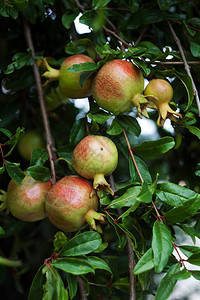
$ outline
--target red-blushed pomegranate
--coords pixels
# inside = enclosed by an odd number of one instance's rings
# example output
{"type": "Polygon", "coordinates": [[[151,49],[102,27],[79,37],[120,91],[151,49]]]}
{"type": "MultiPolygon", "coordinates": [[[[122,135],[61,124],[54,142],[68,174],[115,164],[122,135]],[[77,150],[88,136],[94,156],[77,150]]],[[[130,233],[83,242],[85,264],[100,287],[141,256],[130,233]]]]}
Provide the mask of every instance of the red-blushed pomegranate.
{"type": "Polygon", "coordinates": [[[144,88],[144,79],[142,74],[140,70],[134,65],[130,62],[124,60],[116,59],[106,63],[98,72],[93,81],[92,86],[92,94],[94,99],[98,105],[108,111],[113,112],[117,112],[122,113],[127,111],[131,109],[135,106],[137,107],[139,113],[143,113],[144,109],[144,104],[149,102],[141,95],[144,88]]]}
{"type": "Polygon", "coordinates": [[[62,64],[60,70],[55,69],[49,66],[47,62],[45,60],[45,64],[48,71],[47,71],[42,75],[52,80],[59,80],[59,87],[62,92],[66,97],[74,99],[79,98],[83,98],[91,95],[91,89],[92,79],[91,75],[84,83],[82,87],[80,84],[80,75],[84,72],[69,72],[68,70],[72,65],[77,64],[83,63],[90,62],[94,63],[93,59],[92,59],[88,56],[81,54],[76,54],[78,55],[73,55],[65,59],[62,64]]]}
{"type": "Polygon", "coordinates": [[[150,80],[144,91],[144,94],[147,99],[155,104],[157,108],[159,113],[159,117],[158,118],[157,123],[159,126],[163,126],[166,119],[166,118],[170,118],[171,120],[176,121],[176,119],[174,115],[180,116],[178,117],[182,118],[182,115],[176,112],[171,109],[168,103],[172,100],[173,94],[173,89],[169,82],[165,80],[161,79],[153,79],[151,80],[150,80]]]}
{"type": "Polygon", "coordinates": [[[111,174],[115,169],[117,165],[118,161],[118,152],[116,147],[114,143],[108,138],[103,136],[99,136],[91,135],[92,136],[87,136],[81,140],[75,148],[73,152],[72,160],[72,164],[77,173],[83,177],[89,179],[93,179],[93,186],[95,190],[103,189],[113,194],[113,192],[106,180],[104,176],[111,174]]]}
{"type": "Polygon", "coordinates": [[[85,226],[88,223],[91,228],[95,230],[100,231],[100,227],[96,225],[95,220],[97,220],[103,223],[105,222],[104,215],[97,212],[99,200],[96,194],[91,191],[93,191],[92,184],[88,181],[77,176],[66,176],[61,179],[55,183],[48,193],[46,199],[46,209],[47,215],[52,224],[54,224],[57,228],[66,232],[73,232],[78,230],[85,226]]]}
{"type": "Polygon", "coordinates": [[[41,220],[46,218],[45,203],[45,197],[51,186],[50,180],[46,182],[37,181],[30,176],[26,175],[23,180],[21,185],[17,183],[13,180],[11,180],[8,186],[7,193],[7,206],[8,210],[12,213],[12,215],[21,220],[29,222],[33,222],[41,220]]]}

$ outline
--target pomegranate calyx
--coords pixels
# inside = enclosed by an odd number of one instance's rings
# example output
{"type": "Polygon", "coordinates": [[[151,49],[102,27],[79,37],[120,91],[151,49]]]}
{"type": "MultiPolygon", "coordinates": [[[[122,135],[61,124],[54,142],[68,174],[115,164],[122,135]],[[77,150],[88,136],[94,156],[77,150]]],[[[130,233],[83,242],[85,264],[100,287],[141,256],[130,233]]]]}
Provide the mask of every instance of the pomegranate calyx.
{"type": "Polygon", "coordinates": [[[51,67],[46,60],[47,59],[43,59],[44,64],[47,70],[42,76],[46,77],[47,78],[48,78],[53,81],[54,80],[58,80],[59,78],[60,70],[58,70],[54,68],[51,67]]]}
{"type": "Polygon", "coordinates": [[[94,177],[93,186],[94,190],[98,191],[100,190],[104,190],[106,192],[111,193],[109,194],[114,195],[114,193],[112,189],[106,180],[103,174],[95,174],[94,177]]]}
{"type": "Polygon", "coordinates": [[[176,122],[177,119],[174,116],[174,115],[179,116],[182,120],[182,116],[181,114],[176,112],[170,108],[171,107],[167,104],[169,103],[163,103],[159,105],[158,106],[159,115],[157,121],[158,126],[159,126],[163,127],[165,120],[168,118],[175,122],[176,122]]]}
{"type": "Polygon", "coordinates": [[[105,214],[99,213],[93,210],[90,210],[86,213],[85,218],[86,222],[87,222],[91,229],[96,231],[100,233],[102,233],[102,232],[101,228],[99,224],[96,224],[95,220],[100,222],[101,223],[106,223],[106,219],[105,221],[106,216],[105,214]]]}
{"type": "Polygon", "coordinates": [[[147,106],[149,102],[144,95],[140,94],[136,94],[133,98],[132,101],[133,105],[137,108],[138,114],[138,115],[141,119],[143,117],[140,115],[146,116],[144,117],[149,118],[148,113],[146,109],[147,106]]]}

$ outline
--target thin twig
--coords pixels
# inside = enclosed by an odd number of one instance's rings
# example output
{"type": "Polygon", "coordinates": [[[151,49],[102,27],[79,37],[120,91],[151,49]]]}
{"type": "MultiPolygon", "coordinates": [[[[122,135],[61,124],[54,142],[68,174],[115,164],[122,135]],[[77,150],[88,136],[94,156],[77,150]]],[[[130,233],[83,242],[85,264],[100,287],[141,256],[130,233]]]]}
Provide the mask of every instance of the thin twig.
{"type": "MultiPolygon", "coordinates": [[[[36,83],[36,84],[38,95],[42,116],[46,138],[47,146],[47,150],[49,158],[50,165],[51,171],[51,176],[53,185],[56,181],[56,176],[54,164],[53,159],[53,155],[54,149],[52,136],[49,122],[45,105],[44,96],[43,92],[41,79],[38,67],[35,59],[33,59],[33,71],[36,83]]],[[[30,27],[26,19],[23,19],[25,37],[27,42],[28,47],[30,48],[32,52],[32,56],[35,56],[35,51],[33,41],[32,39],[30,27]]]]}
{"type": "Polygon", "coordinates": [[[134,47],[141,41],[144,35],[148,29],[149,27],[149,25],[147,25],[142,31],[140,35],[134,44],[134,47]]]}
{"type": "Polygon", "coordinates": [[[126,140],[126,141],[128,148],[130,154],[135,167],[141,181],[142,184],[144,181],[142,177],[136,162],[133,154],[132,149],[129,142],[127,135],[124,129],[123,128],[123,133],[126,140]]]}
{"type": "Polygon", "coordinates": [[[197,89],[192,76],[190,70],[190,68],[188,64],[182,47],[181,43],[172,26],[170,22],[168,20],[168,25],[173,36],[174,40],[176,43],[182,57],[184,63],[185,69],[188,75],[191,79],[193,88],[194,94],[196,101],[199,113],[199,117],[200,115],[200,100],[199,98],[197,89]]]}
{"type": "MultiPolygon", "coordinates": [[[[158,62],[144,61],[148,64],[156,65],[160,64],[163,65],[181,65],[185,63],[182,61],[156,61],[158,62]]],[[[186,62],[190,65],[191,64],[196,64],[194,65],[200,64],[200,61],[188,61],[186,62]]]]}
{"type": "Polygon", "coordinates": [[[127,249],[129,261],[129,267],[130,285],[130,291],[129,300],[135,300],[136,298],[136,283],[135,274],[134,276],[133,272],[135,265],[134,255],[133,248],[129,237],[126,233],[127,245],[127,249]]]}
{"type": "Polygon", "coordinates": [[[77,281],[78,283],[81,296],[81,299],[83,300],[87,300],[87,298],[84,284],[80,277],[78,275],[77,277],[77,281]]]}

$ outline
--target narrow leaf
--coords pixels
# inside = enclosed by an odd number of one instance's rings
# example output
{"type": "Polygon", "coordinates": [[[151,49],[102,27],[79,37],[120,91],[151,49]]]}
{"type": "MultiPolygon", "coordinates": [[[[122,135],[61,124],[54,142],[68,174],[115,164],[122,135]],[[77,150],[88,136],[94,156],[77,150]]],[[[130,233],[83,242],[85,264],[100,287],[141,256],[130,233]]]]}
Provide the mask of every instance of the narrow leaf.
{"type": "Polygon", "coordinates": [[[43,286],[45,282],[45,277],[43,273],[43,270],[44,266],[41,266],[37,272],[33,280],[29,291],[28,300],[42,299],[43,291],[43,286]]]}
{"type": "Polygon", "coordinates": [[[6,161],[6,170],[11,178],[15,181],[20,184],[22,184],[22,181],[25,176],[25,175],[20,168],[16,164],[6,161]]]}
{"type": "Polygon", "coordinates": [[[94,71],[98,69],[98,67],[95,63],[91,62],[86,62],[84,63],[76,64],[72,65],[69,69],[68,67],[68,72],[77,72],[90,71],[94,71]]]}
{"type": "Polygon", "coordinates": [[[91,272],[94,273],[94,269],[93,268],[88,262],[83,259],[79,258],[68,257],[66,258],[61,258],[53,262],[52,265],[56,268],[60,269],[68,273],[70,273],[76,275],[86,274],[91,272]]]}
{"type": "Polygon", "coordinates": [[[147,271],[152,269],[154,267],[153,250],[151,247],[150,249],[148,249],[146,253],[142,256],[136,265],[134,269],[134,274],[139,274],[147,271]]]}
{"type": "Polygon", "coordinates": [[[26,173],[32,177],[36,180],[46,181],[50,179],[51,177],[50,171],[49,168],[42,166],[30,166],[26,171],[26,173]]]}
{"type": "Polygon", "coordinates": [[[86,254],[90,253],[98,248],[102,242],[101,236],[96,232],[92,231],[87,231],[89,232],[80,233],[82,234],[77,235],[66,243],[61,252],[61,255],[64,256],[77,256],[86,254]]]}
{"type": "Polygon", "coordinates": [[[171,233],[165,224],[164,224],[160,221],[157,220],[154,224],[153,229],[153,235],[152,244],[154,259],[155,268],[155,272],[160,273],[164,268],[168,261],[169,257],[171,254],[173,250],[171,233]]]}

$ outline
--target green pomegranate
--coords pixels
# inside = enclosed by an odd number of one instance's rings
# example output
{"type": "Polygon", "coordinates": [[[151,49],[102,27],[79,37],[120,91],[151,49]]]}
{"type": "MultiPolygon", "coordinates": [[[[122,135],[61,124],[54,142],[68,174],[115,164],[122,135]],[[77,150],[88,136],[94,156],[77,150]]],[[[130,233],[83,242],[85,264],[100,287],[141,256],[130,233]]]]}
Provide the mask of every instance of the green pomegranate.
{"type": "Polygon", "coordinates": [[[95,230],[100,231],[100,227],[96,224],[95,219],[103,223],[105,222],[104,215],[95,211],[98,209],[98,199],[97,195],[92,192],[92,184],[88,181],[77,176],[65,176],[54,184],[52,188],[49,191],[46,198],[46,209],[47,215],[52,224],[54,224],[57,228],[66,232],[73,232],[81,229],[88,224],[91,228],[95,230]]]}
{"type": "Polygon", "coordinates": [[[43,137],[41,133],[35,130],[32,130],[28,131],[23,135],[18,144],[18,149],[19,153],[23,159],[28,160],[26,161],[30,160],[32,151],[37,148],[43,148],[44,146],[44,142],[43,137]]]}
{"type": "Polygon", "coordinates": [[[59,87],[62,92],[66,97],[74,99],[87,97],[91,95],[91,91],[92,77],[90,77],[84,82],[83,86],[80,86],[80,75],[84,72],[69,72],[68,70],[71,66],[75,64],[79,64],[83,63],[90,62],[94,63],[94,61],[88,56],[81,54],[76,54],[78,55],[73,55],[65,59],[62,64],[60,70],[55,69],[49,66],[47,62],[45,60],[45,64],[48,71],[47,71],[42,75],[52,80],[59,80],[59,87]]]}
{"type": "Polygon", "coordinates": [[[73,152],[72,160],[72,164],[77,173],[83,177],[89,179],[93,179],[93,186],[95,190],[105,189],[113,194],[113,192],[104,177],[112,173],[115,169],[117,165],[118,161],[118,152],[116,147],[114,143],[108,138],[103,136],[99,136],[91,135],[92,136],[87,136],[81,140],[75,148],[73,152]]]}
{"type": "Polygon", "coordinates": [[[29,222],[33,222],[41,220],[46,218],[45,203],[45,197],[51,186],[50,180],[46,182],[37,181],[30,176],[26,175],[23,180],[21,185],[17,183],[13,180],[11,180],[8,186],[7,193],[6,205],[8,210],[10,211],[12,215],[21,220],[29,222]]]}
{"type": "Polygon", "coordinates": [[[131,110],[135,105],[137,109],[140,117],[141,113],[147,116],[145,106],[148,102],[142,95],[144,87],[144,79],[142,74],[140,70],[134,65],[130,62],[124,60],[116,59],[106,63],[98,72],[93,81],[92,86],[92,94],[94,99],[98,105],[108,111],[113,112],[117,112],[122,113],[131,110]]]}
{"type": "Polygon", "coordinates": [[[174,115],[180,116],[178,117],[182,118],[182,115],[176,112],[170,108],[169,103],[172,99],[173,95],[173,89],[169,82],[165,80],[161,79],[153,79],[151,80],[150,80],[144,91],[144,95],[149,101],[154,103],[158,109],[159,115],[157,122],[158,126],[163,126],[166,119],[166,118],[170,118],[171,120],[176,121],[176,119],[174,115]]]}

